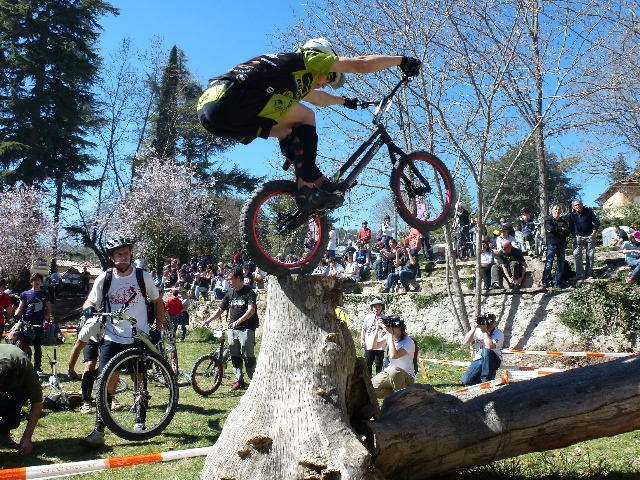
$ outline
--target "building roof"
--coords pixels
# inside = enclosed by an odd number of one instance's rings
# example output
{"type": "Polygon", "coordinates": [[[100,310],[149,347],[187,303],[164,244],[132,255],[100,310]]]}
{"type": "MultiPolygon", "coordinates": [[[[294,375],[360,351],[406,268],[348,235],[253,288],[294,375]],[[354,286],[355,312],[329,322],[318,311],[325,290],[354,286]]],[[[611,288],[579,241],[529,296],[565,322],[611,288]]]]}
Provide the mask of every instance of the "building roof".
{"type": "Polygon", "coordinates": [[[610,185],[596,200],[598,203],[602,204],[614,194],[620,190],[624,190],[625,187],[635,187],[640,186],[640,171],[637,171],[627,176],[617,180],[610,185]]]}

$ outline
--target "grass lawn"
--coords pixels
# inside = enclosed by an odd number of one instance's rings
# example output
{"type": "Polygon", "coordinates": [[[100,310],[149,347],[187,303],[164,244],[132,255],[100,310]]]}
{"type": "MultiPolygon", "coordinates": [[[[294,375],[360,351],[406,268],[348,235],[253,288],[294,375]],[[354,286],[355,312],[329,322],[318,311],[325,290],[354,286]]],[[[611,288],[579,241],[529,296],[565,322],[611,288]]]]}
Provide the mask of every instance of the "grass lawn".
{"type": "MultiPolygon", "coordinates": [[[[229,367],[222,385],[216,393],[206,398],[197,395],[190,386],[180,389],[179,409],[168,428],[160,435],[148,441],[139,443],[123,440],[106,430],[106,447],[90,451],[78,445],[78,439],[92,432],[96,415],[82,415],[78,411],[62,412],[44,411],[34,435],[34,454],[20,457],[14,453],[0,450],[0,468],[52,464],[210,446],[216,441],[229,411],[237,405],[243,392],[229,392],[233,378],[229,367]]],[[[559,450],[525,455],[512,459],[495,462],[491,465],[442,477],[448,479],[520,478],[531,479],[542,477],[564,479],[640,479],[640,431],[587,442],[559,450]]],[[[206,457],[190,459],[122,468],[99,473],[83,474],[82,479],[198,479],[206,457]]],[[[437,391],[446,392],[461,387],[460,381],[464,368],[433,364],[426,364],[427,379],[418,374],[418,383],[430,383],[437,391]]],[[[454,360],[469,360],[468,350],[458,345],[447,344],[434,339],[424,338],[419,340],[421,356],[454,360]]],[[[189,340],[178,344],[181,369],[190,371],[196,359],[210,350],[209,344],[189,340]]],[[[80,391],[80,381],[67,382],[65,374],[71,343],[58,347],[60,379],[65,391],[80,391]]],[[[23,422],[14,435],[15,440],[24,427],[23,422]]],[[[44,347],[46,362],[46,353],[52,354],[52,347],[44,347]]]]}

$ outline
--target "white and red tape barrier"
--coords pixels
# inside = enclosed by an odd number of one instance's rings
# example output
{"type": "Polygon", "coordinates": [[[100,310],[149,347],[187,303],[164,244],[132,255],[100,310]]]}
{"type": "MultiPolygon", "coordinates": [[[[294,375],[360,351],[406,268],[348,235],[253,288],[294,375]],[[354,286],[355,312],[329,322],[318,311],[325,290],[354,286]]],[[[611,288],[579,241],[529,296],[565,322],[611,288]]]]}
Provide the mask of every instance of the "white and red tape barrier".
{"type": "Polygon", "coordinates": [[[130,456],[101,459],[77,462],[54,464],[6,469],[0,469],[0,480],[47,479],[74,475],[136,465],[169,461],[207,455],[212,447],[197,448],[157,453],[143,454],[130,456]]]}

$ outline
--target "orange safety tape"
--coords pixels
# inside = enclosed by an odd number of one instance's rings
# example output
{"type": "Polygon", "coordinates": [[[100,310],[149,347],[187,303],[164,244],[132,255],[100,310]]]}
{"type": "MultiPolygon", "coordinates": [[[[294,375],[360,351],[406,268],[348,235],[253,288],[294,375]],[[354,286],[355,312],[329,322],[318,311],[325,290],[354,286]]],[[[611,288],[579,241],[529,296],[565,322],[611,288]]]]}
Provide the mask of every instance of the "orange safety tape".
{"type": "Polygon", "coordinates": [[[17,467],[19,468],[3,469],[0,470],[0,480],[25,480],[27,477],[27,467],[17,467]]]}
{"type": "Polygon", "coordinates": [[[106,469],[137,465],[147,463],[151,463],[164,461],[161,453],[154,453],[152,454],[144,454],[131,456],[119,457],[105,459],[107,464],[106,469]]]}

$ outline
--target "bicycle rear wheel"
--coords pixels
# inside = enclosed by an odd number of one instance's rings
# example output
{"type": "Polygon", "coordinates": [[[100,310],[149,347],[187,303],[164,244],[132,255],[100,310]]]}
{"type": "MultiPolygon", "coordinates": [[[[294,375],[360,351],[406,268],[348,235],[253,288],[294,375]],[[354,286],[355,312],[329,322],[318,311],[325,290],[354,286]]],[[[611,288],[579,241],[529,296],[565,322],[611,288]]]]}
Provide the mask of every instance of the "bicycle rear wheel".
{"type": "Polygon", "coordinates": [[[138,348],[132,348],[124,351],[113,357],[105,366],[98,382],[96,405],[106,426],[116,435],[127,440],[147,440],[161,433],[168,425],[176,412],[178,404],[179,392],[171,367],[157,352],[147,352],[147,362],[151,367],[140,361],[140,352],[138,348]],[[112,410],[107,398],[107,386],[115,376],[121,375],[122,368],[129,370],[132,383],[132,387],[126,391],[118,394],[118,398],[121,408],[117,410],[112,410]],[[152,373],[163,376],[162,382],[148,381],[152,373]]]}
{"type": "Polygon", "coordinates": [[[443,162],[434,155],[423,151],[409,153],[408,158],[400,158],[393,168],[391,176],[391,188],[393,201],[400,216],[407,224],[421,231],[429,231],[442,227],[454,213],[455,196],[455,188],[452,176],[443,162]],[[424,212],[428,212],[428,217],[424,218],[424,212]]]}
{"type": "Polygon", "coordinates": [[[297,187],[294,181],[269,181],[254,191],[245,203],[241,213],[240,224],[243,247],[255,264],[267,273],[278,276],[305,273],[314,269],[327,250],[329,226],[325,211],[298,212],[295,202],[297,187]],[[306,252],[303,246],[308,233],[311,232],[315,244],[306,252]],[[293,259],[287,262],[286,257],[292,253],[293,259]]]}
{"type": "Polygon", "coordinates": [[[218,353],[205,355],[195,361],[191,374],[192,386],[195,392],[203,396],[208,396],[215,392],[219,387],[222,381],[224,370],[223,365],[218,359],[218,353]]]}

